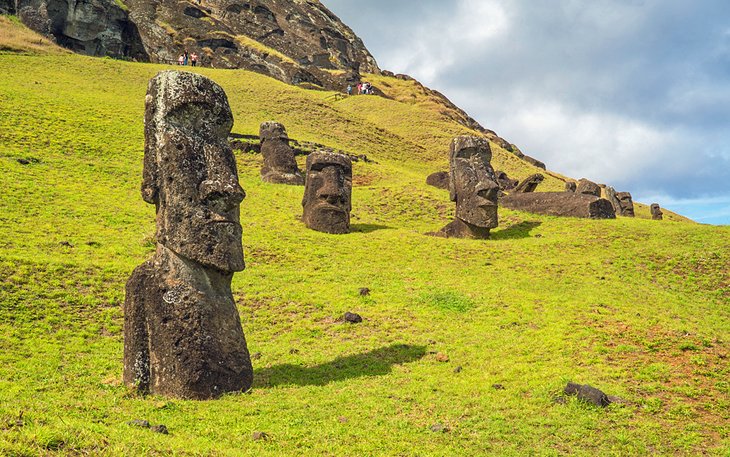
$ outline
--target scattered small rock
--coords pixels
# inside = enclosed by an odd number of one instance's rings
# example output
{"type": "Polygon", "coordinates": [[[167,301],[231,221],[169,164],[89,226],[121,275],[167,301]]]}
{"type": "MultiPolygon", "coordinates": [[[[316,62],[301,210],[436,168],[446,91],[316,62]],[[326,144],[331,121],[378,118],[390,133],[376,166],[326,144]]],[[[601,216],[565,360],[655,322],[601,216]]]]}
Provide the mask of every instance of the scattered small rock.
{"type": "Polygon", "coordinates": [[[449,362],[449,356],[443,353],[437,353],[436,355],[436,359],[438,362],[442,362],[444,363],[449,362]]]}
{"type": "Polygon", "coordinates": [[[344,423],[348,422],[348,419],[346,417],[342,416],[341,415],[338,419],[338,420],[340,423],[344,423]]]}
{"type": "Polygon", "coordinates": [[[160,425],[156,425],[151,427],[150,430],[153,432],[162,434],[166,435],[170,434],[166,426],[161,424],[160,425]]]}
{"type": "Polygon", "coordinates": [[[429,340],[428,343],[430,345],[435,345],[437,342],[434,340],[429,340]]]}
{"type": "Polygon", "coordinates": [[[370,295],[370,289],[368,288],[360,288],[359,291],[360,296],[366,296],[370,295]]]}
{"type": "Polygon", "coordinates": [[[564,395],[575,395],[580,400],[597,406],[604,407],[608,406],[611,402],[606,394],[600,390],[589,385],[581,385],[576,383],[568,382],[564,390],[564,395]]]}
{"type": "Polygon", "coordinates": [[[295,348],[291,348],[293,349],[290,349],[289,354],[294,355],[294,354],[298,354],[301,352],[297,349],[295,348]]]}
{"type": "Polygon", "coordinates": [[[68,241],[63,241],[59,243],[61,245],[59,246],[70,247],[74,247],[74,245],[68,241]]]}
{"type": "Polygon", "coordinates": [[[100,247],[101,245],[101,243],[94,241],[89,241],[85,244],[88,246],[93,247],[100,247]]]}
{"type": "Polygon", "coordinates": [[[566,403],[567,401],[565,397],[563,396],[560,396],[553,398],[553,403],[562,405],[566,403]]]}
{"type": "Polygon", "coordinates": [[[267,433],[260,431],[254,431],[252,435],[252,439],[255,441],[265,441],[269,440],[269,436],[267,433]]]}
{"type": "Polygon", "coordinates": [[[495,390],[504,390],[507,388],[501,384],[493,384],[491,387],[495,390]]]}
{"type": "Polygon", "coordinates": [[[257,352],[251,355],[251,359],[256,360],[260,359],[262,357],[262,353],[261,352],[257,352]]]}
{"type": "Polygon", "coordinates": [[[150,428],[150,423],[146,420],[133,420],[126,423],[129,424],[127,425],[143,428],[150,428]]]}
{"type": "Polygon", "coordinates": [[[359,314],[348,312],[346,312],[343,317],[344,321],[348,322],[353,324],[360,323],[364,320],[362,318],[359,314]]]}
{"type": "Polygon", "coordinates": [[[438,423],[433,425],[430,428],[431,431],[435,433],[446,433],[450,431],[449,427],[443,424],[438,423]]]}
{"type": "Polygon", "coordinates": [[[19,163],[22,165],[29,165],[30,163],[30,161],[24,158],[18,158],[17,161],[19,163]]]}
{"type": "Polygon", "coordinates": [[[459,373],[463,370],[462,366],[458,365],[460,366],[458,366],[454,369],[454,373],[459,373]]]}

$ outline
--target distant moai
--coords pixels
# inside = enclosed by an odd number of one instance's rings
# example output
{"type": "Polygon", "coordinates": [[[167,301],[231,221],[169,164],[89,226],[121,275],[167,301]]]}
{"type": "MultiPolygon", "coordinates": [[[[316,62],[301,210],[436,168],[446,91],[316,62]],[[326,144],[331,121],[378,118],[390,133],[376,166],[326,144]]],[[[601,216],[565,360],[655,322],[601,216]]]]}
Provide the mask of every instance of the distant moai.
{"type": "Polygon", "coordinates": [[[308,156],[306,162],[306,175],[304,196],[302,201],[303,211],[302,219],[306,226],[317,231],[333,234],[345,234],[350,232],[350,218],[352,191],[352,166],[351,159],[345,155],[337,153],[322,151],[315,151],[308,156]]]}
{"type": "Polygon", "coordinates": [[[566,181],[565,184],[565,191],[575,193],[577,189],[577,185],[576,182],[572,181],[566,181]]]}
{"type": "Polygon", "coordinates": [[[633,202],[631,194],[628,192],[619,192],[615,195],[619,201],[620,211],[620,215],[626,217],[635,217],[635,214],[633,202]]]}
{"type": "Polygon", "coordinates": [[[260,125],[260,135],[261,151],[264,162],[261,171],[262,180],[266,182],[279,184],[300,185],[304,185],[304,178],[297,165],[295,158],[294,152],[289,143],[289,138],[284,125],[276,122],[265,122],[260,125]]]}
{"type": "Polygon", "coordinates": [[[655,203],[652,203],[650,207],[651,214],[653,220],[663,220],[663,212],[662,212],[659,204],[655,203]]]}
{"type": "Polygon", "coordinates": [[[610,201],[617,215],[621,215],[621,207],[620,202],[617,196],[617,194],[614,188],[610,186],[607,186],[604,188],[605,198],[610,201]]]}
{"type": "Polygon", "coordinates": [[[521,182],[514,188],[513,193],[532,193],[537,189],[538,185],[544,181],[544,175],[538,173],[530,176],[525,179],[521,182]]]}
{"type": "Polygon", "coordinates": [[[578,181],[576,193],[581,194],[594,195],[592,196],[601,197],[601,187],[597,184],[587,179],[583,178],[578,181]]]}
{"type": "Polygon", "coordinates": [[[234,120],[223,88],[206,77],[188,72],[162,71],[150,81],[146,98],[145,143],[142,195],[145,202],[156,205],[157,249],[152,258],[135,269],[127,283],[124,310],[124,382],[140,392],[189,399],[211,399],[228,392],[245,391],[252,385],[253,371],[239,315],[230,289],[233,273],[245,269],[239,208],[245,194],[238,181],[235,159],[226,139],[234,120]]]}
{"type": "Polygon", "coordinates": [[[451,201],[456,202],[456,212],[454,221],[443,227],[437,235],[448,237],[461,238],[488,239],[490,233],[490,229],[498,226],[498,196],[500,191],[491,162],[492,154],[488,140],[484,138],[473,136],[459,136],[452,141],[450,152],[450,195],[451,201]]]}

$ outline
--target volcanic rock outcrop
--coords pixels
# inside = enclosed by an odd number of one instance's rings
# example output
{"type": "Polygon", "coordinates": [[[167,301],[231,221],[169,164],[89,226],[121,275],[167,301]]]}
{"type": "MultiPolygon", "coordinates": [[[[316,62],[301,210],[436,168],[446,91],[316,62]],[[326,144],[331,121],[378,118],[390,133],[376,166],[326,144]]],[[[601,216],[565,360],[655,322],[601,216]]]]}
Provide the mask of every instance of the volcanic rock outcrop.
{"type": "Polygon", "coordinates": [[[569,192],[535,192],[531,193],[514,193],[500,198],[499,203],[506,208],[538,214],[555,216],[600,219],[612,219],[616,218],[614,208],[608,200],[591,195],[569,192]]]}
{"type": "Polygon", "coordinates": [[[295,185],[304,185],[304,178],[298,168],[295,158],[293,149],[289,146],[289,138],[285,128],[282,124],[275,122],[263,122],[260,127],[260,149],[263,156],[263,166],[261,170],[261,176],[263,181],[271,183],[295,185]]]}
{"type": "Polygon", "coordinates": [[[451,200],[456,202],[456,212],[454,220],[443,228],[436,234],[444,237],[485,239],[489,237],[490,229],[498,226],[498,200],[499,188],[491,162],[492,155],[488,140],[473,136],[459,136],[452,141],[450,151],[449,187],[451,200]]]}
{"type": "Polygon", "coordinates": [[[142,193],[143,199],[157,208],[157,250],[153,258],[136,268],[127,283],[124,310],[124,382],[141,392],[190,399],[211,399],[228,392],[247,390],[252,385],[253,371],[239,316],[231,291],[232,273],[245,269],[238,207],[246,195],[238,182],[235,158],[226,140],[234,122],[224,89],[205,77],[190,73],[166,71],[160,73],[150,81],[146,101],[145,126],[145,148],[142,193]]]}
{"type": "Polygon", "coordinates": [[[303,215],[302,219],[307,227],[317,231],[333,234],[345,234],[350,232],[350,219],[352,188],[352,163],[349,157],[341,154],[322,151],[318,151],[308,155],[306,163],[306,171],[305,190],[302,203],[303,209],[303,215]]]}

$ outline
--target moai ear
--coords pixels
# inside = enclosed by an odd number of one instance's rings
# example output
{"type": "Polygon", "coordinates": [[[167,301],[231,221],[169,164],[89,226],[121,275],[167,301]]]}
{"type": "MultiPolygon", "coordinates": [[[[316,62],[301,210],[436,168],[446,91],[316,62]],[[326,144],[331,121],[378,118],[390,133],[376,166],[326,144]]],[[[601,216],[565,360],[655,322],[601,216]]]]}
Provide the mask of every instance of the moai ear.
{"type": "Polygon", "coordinates": [[[157,158],[156,131],[154,97],[156,96],[157,90],[157,83],[151,81],[146,99],[145,126],[145,143],[143,169],[143,180],[141,188],[142,197],[144,201],[150,204],[158,204],[159,200],[158,169],[157,158]]]}

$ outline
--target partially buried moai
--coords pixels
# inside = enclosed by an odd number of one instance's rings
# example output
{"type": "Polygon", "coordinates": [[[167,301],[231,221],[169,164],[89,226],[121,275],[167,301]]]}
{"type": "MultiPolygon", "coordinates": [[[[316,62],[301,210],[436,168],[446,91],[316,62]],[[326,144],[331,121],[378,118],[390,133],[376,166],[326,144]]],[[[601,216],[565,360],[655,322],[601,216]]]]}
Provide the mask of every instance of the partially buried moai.
{"type": "Polygon", "coordinates": [[[350,158],[342,154],[323,151],[315,151],[308,156],[306,162],[306,171],[305,190],[302,203],[303,207],[303,220],[306,226],[314,230],[334,234],[345,234],[350,232],[350,219],[352,188],[352,164],[350,158]]]}
{"type": "Polygon", "coordinates": [[[652,203],[650,207],[651,215],[653,220],[663,220],[663,212],[662,212],[659,204],[655,203],[652,203]]]}
{"type": "Polygon", "coordinates": [[[445,226],[438,234],[447,237],[485,239],[489,237],[490,229],[498,226],[498,202],[499,188],[494,171],[491,165],[492,154],[488,141],[484,138],[473,136],[459,136],[452,141],[450,152],[450,199],[456,203],[456,212],[454,221],[445,226]]]}
{"type": "Polygon", "coordinates": [[[260,133],[261,151],[264,162],[261,171],[261,176],[263,181],[277,184],[300,185],[304,185],[304,178],[299,170],[295,159],[294,152],[289,143],[288,135],[285,128],[282,124],[275,122],[265,122],[260,125],[260,133]]]}
{"type": "Polygon", "coordinates": [[[235,159],[226,139],[234,120],[222,87],[202,76],[185,72],[163,71],[150,81],[146,101],[145,126],[145,147],[142,194],[145,201],[156,206],[157,248],[153,257],[135,269],[127,284],[124,306],[124,382],[142,392],[189,399],[211,399],[228,392],[247,390],[252,385],[253,371],[239,315],[230,289],[233,273],[244,269],[241,225],[239,221],[239,206],[246,194],[239,185],[235,159]]]}
{"type": "Polygon", "coordinates": [[[626,217],[635,217],[634,207],[631,194],[628,192],[617,192],[616,196],[619,202],[620,210],[620,215],[626,217]]]}

